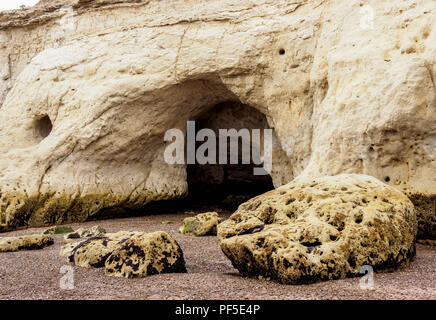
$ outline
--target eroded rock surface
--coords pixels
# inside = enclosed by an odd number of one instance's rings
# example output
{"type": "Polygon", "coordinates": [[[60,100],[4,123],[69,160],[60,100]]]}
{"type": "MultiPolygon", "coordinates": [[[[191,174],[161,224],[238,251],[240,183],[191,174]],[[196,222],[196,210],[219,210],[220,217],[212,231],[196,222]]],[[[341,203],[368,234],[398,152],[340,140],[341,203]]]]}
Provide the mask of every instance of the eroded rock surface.
{"type": "Polygon", "coordinates": [[[93,237],[81,242],[71,243],[63,246],[60,254],[67,257],[67,261],[71,262],[78,266],[89,268],[99,268],[104,267],[106,274],[113,276],[124,277],[128,278],[141,277],[159,273],[182,272],[186,272],[185,263],[182,251],[176,241],[164,232],[157,232],[149,233],[121,231],[119,232],[93,237]]]}
{"type": "Polygon", "coordinates": [[[220,221],[219,216],[217,212],[208,212],[199,214],[194,217],[189,217],[184,219],[183,226],[178,230],[182,233],[187,235],[196,236],[216,235],[217,231],[217,226],[220,221]]]}
{"type": "Polygon", "coordinates": [[[311,180],[303,179],[298,182],[292,182],[277,189],[254,198],[241,205],[231,218],[218,225],[218,235],[222,250],[242,275],[254,277],[260,276],[291,284],[308,283],[320,280],[336,279],[358,275],[362,266],[369,265],[376,271],[392,270],[407,265],[414,256],[417,227],[417,223],[413,205],[404,194],[372,177],[364,175],[339,175],[311,180]]]}
{"type": "Polygon", "coordinates": [[[0,252],[11,252],[23,250],[32,250],[41,249],[45,247],[53,244],[54,242],[53,238],[47,235],[36,234],[34,235],[30,235],[15,237],[4,237],[0,238],[0,252]]]}
{"type": "Polygon", "coordinates": [[[49,6],[0,13],[0,194],[0,229],[66,223],[142,207],[151,201],[184,197],[188,191],[185,165],[169,165],[163,160],[165,131],[171,128],[185,129],[187,120],[194,120],[221,103],[241,103],[256,109],[266,116],[269,128],[273,128],[279,152],[274,153],[271,175],[276,188],[298,176],[312,178],[343,173],[361,173],[371,175],[405,192],[416,202],[420,237],[435,238],[436,152],[436,29],[434,25],[436,2],[432,0],[358,1],[216,0],[207,1],[107,0],[84,1],[72,0],[70,10],[65,10],[56,2],[48,2],[49,6]]]}

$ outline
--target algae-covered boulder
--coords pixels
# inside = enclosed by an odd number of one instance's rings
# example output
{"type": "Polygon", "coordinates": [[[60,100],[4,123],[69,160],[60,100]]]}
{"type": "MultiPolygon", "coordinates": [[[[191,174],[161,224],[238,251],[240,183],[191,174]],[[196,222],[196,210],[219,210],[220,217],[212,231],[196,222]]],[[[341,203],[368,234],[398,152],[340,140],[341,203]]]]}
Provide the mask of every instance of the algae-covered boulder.
{"type": "Polygon", "coordinates": [[[375,271],[393,270],[401,266],[406,266],[415,254],[415,241],[417,230],[417,222],[413,205],[404,194],[372,177],[364,175],[345,174],[314,179],[295,181],[252,199],[241,205],[231,218],[218,225],[218,235],[222,250],[243,276],[264,277],[291,284],[308,283],[320,280],[336,279],[358,275],[363,265],[371,265],[375,271]]]}
{"type": "Polygon", "coordinates": [[[208,212],[199,214],[194,217],[189,217],[184,219],[183,226],[178,230],[182,233],[187,235],[196,236],[216,235],[217,231],[217,226],[220,221],[219,216],[217,212],[208,212]]]}
{"type": "Polygon", "coordinates": [[[47,235],[36,234],[34,235],[28,235],[16,237],[6,237],[0,238],[0,252],[11,252],[23,250],[30,250],[41,249],[49,245],[52,245],[54,242],[53,238],[47,235]]]}
{"type": "Polygon", "coordinates": [[[128,278],[141,277],[162,273],[182,273],[186,272],[185,263],[182,250],[176,241],[166,233],[161,232],[145,233],[139,234],[131,238],[125,242],[115,250],[111,254],[106,261],[105,266],[105,273],[109,275],[128,278]]]}
{"type": "Polygon", "coordinates": [[[78,266],[89,268],[93,267],[97,268],[104,267],[107,275],[130,278],[146,276],[159,273],[180,272],[186,272],[185,263],[182,250],[174,239],[164,232],[158,232],[150,233],[121,231],[116,233],[110,233],[103,236],[98,236],[89,238],[81,242],[71,243],[66,245],[61,248],[61,255],[66,256],[68,261],[73,263],[78,266]]]}

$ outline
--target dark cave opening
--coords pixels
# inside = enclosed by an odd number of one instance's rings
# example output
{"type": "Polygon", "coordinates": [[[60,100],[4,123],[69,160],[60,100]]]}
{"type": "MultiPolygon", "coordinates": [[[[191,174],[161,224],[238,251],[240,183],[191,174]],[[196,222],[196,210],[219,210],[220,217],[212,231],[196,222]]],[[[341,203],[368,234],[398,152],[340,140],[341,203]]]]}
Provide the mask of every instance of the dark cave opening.
{"type": "Polygon", "coordinates": [[[271,177],[269,175],[265,176],[255,176],[251,173],[255,165],[218,165],[214,168],[202,168],[197,165],[189,165],[187,169],[188,175],[188,195],[186,201],[200,205],[206,205],[221,207],[224,209],[236,209],[237,206],[253,197],[268,191],[274,189],[271,177]],[[215,183],[208,183],[203,180],[208,174],[208,170],[222,172],[223,179],[219,182],[215,183]]]}
{"type": "MultiPolygon", "coordinates": [[[[205,129],[210,129],[215,133],[216,141],[215,140],[217,159],[216,164],[187,164],[188,195],[185,201],[198,205],[213,206],[224,209],[235,210],[238,205],[253,197],[268,191],[274,189],[273,183],[270,175],[255,175],[253,169],[260,166],[255,164],[252,157],[252,143],[249,147],[250,163],[243,162],[243,153],[244,149],[242,138],[238,136],[237,149],[237,163],[232,163],[231,159],[233,150],[228,146],[227,151],[227,163],[222,164],[219,160],[220,129],[230,130],[234,129],[238,132],[245,129],[249,132],[254,129],[261,130],[269,128],[265,116],[254,108],[237,102],[225,102],[217,105],[196,119],[196,132],[205,129]]],[[[197,141],[196,148],[203,143],[197,141]]],[[[226,143],[230,145],[230,138],[226,143]]]]}
{"type": "MultiPolygon", "coordinates": [[[[223,213],[230,213],[235,211],[239,205],[258,195],[274,189],[272,179],[269,174],[259,175],[254,174],[253,168],[261,168],[263,164],[255,163],[251,156],[249,163],[242,163],[243,153],[242,139],[238,139],[237,156],[237,163],[230,163],[231,153],[231,148],[228,149],[227,158],[227,164],[220,164],[218,160],[219,129],[234,129],[238,131],[242,129],[251,130],[255,129],[259,130],[270,129],[264,114],[253,108],[238,102],[223,102],[209,109],[195,119],[195,132],[205,129],[209,129],[215,132],[217,151],[217,164],[188,164],[186,167],[188,190],[186,197],[177,199],[153,201],[141,208],[128,211],[128,217],[161,214],[168,214],[192,211],[197,212],[215,211],[223,213]]],[[[113,215],[105,209],[101,214],[94,216],[92,220],[120,216],[116,211],[113,215]]],[[[196,148],[204,142],[195,142],[196,148]]],[[[258,149],[263,150],[263,142],[258,149]]],[[[252,146],[250,146],[250,154],[252,155],[252,146]]],[[[185,140],[185,150],[187,145],[185,140]]],[[[263,141],[263,135],[260,140],[263,141]]]]}
{"type": "Polygon", "coordinates": [[[45,138],[49,136],[53,128],[53,126],[50,118],[46,115],[41,118],[37,119],[34,126],[35,128],[35,133],[37,137],[38,140],[41,141],[45,139],[45,138]]]}

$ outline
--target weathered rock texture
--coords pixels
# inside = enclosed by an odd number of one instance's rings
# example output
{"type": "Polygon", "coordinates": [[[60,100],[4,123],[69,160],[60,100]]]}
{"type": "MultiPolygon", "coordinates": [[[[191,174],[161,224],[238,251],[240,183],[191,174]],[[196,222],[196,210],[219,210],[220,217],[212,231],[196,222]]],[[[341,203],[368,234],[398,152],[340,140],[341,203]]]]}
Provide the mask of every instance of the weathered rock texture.
{"type": "Polygon", "coordinates": [[[196,217],[191,217],[185,218],[183,222],[183,226],[180,228],[180,232],[187,235],[196,236],[217,235],[217,226],[220,221],[219,216],[217,212],[207,212],[194,216],[196,217]]]}
{"type": "Polygon", "coordinates": [[[182,250],[174,239],[165,232],[157,232],[149,233],[120,231],[120,232],[93,237],[81,242],[71,243],[62,247],[60,255],[67,257],[68,261],[73,263],[78,266],[89,268],[93,267],[98,268],[104,267],[106,274],[113,276],[129,278],[142,277],[160,273],[186,272],[185,263],[182,250]]]}
{"type": "Polygon", "coordinates": [[[106,230],[103,228],[97,225],[95,226],[94,226],[89,229],[84,228],[80,228],[76,231],[79,235],[81,237],[87,237],[98,236],[102,235],[106,233],[106,230]]]}
{"type": "Polygon", "coordinates": [[[49,245],[52,245],[54,242],[53,238],[47,235],[41,235],[35,234],[37,235],[29,235],[17,237],[4,237],[0,238],[0,252],[11,252],[23,250],[32,250],[41,249],[49,245]]]}
{"type": "Polygon", "coordinates": [[[288,0],[212,0],[208,1],[106,0],[87,1],[75,0],[69,9],[56,4],[0,14],[0,150],[1,224],[6,228],[84,220],[93,215],[141,207],[151,201],[186,196],[187,182],[185,166],[169,166],[163,160],[165,131],[170,128],[185,128],[186,120],[195,119],[223,101],[243,103],[263,113],[276,136],[284,157],[275,154],[272,178],[277,186],[298,176],[315,177],[345,173],[364,173],[385,181],[408,194],[417,205],[421,237],[436,237],[435,210],[436,180],[436,96],[435,89],[436,55],[435,0],[362,1],[288,0]],[[287,181],[280,176],[285,172],[287,181]]]}
{"type": "Polygon", "coordinates": [[[407,266],[415,254],[417,223],[413,204],[404,194],[370,176],[351,174],[292,182],[277,189],[256,197],[241,205],[231,217],[217,226],[222,250],[242,275],[256,277],[260,276],[291,284],[308,283],[320,280],[335,279],[359,275],[361,266],[367,265],[372,266],[375,271],[393,270],[401,266],[407,266]]]}

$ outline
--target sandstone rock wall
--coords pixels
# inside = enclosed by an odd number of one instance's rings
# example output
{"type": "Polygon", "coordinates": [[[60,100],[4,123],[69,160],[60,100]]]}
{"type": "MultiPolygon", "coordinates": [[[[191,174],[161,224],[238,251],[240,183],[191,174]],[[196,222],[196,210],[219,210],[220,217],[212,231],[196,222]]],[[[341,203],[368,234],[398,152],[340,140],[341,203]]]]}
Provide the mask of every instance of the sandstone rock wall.
{"type": "Polygon", "coordinates": [[[163,133],[170,128],[184,128],[187,119],[193,119],[212,106],[224,101],[235,101],[251,106],[265,115],[287,157],[285,166],[296,176],[313,177],[343,173],[362,173],[371,175],[407,193],[417,203],[421,237],[435,237],[436,153],[436,96],[434,80],[436,69],[436,32],[434,26],[436,3],[430,0],[362,1],[287,1],[283,0],[135,1],[77,1],[70,8],[55,4],[0,14],[0,152],[1,222],[9,227],[45,224],[86,218],[102,210],[115,210],[141,206],[150,201],[183,196],[187,191],[185,166],[169,166],[163,160],[163,133]],[[47,116],[53,127],[46,138],[40,129],[47,116]]]}

